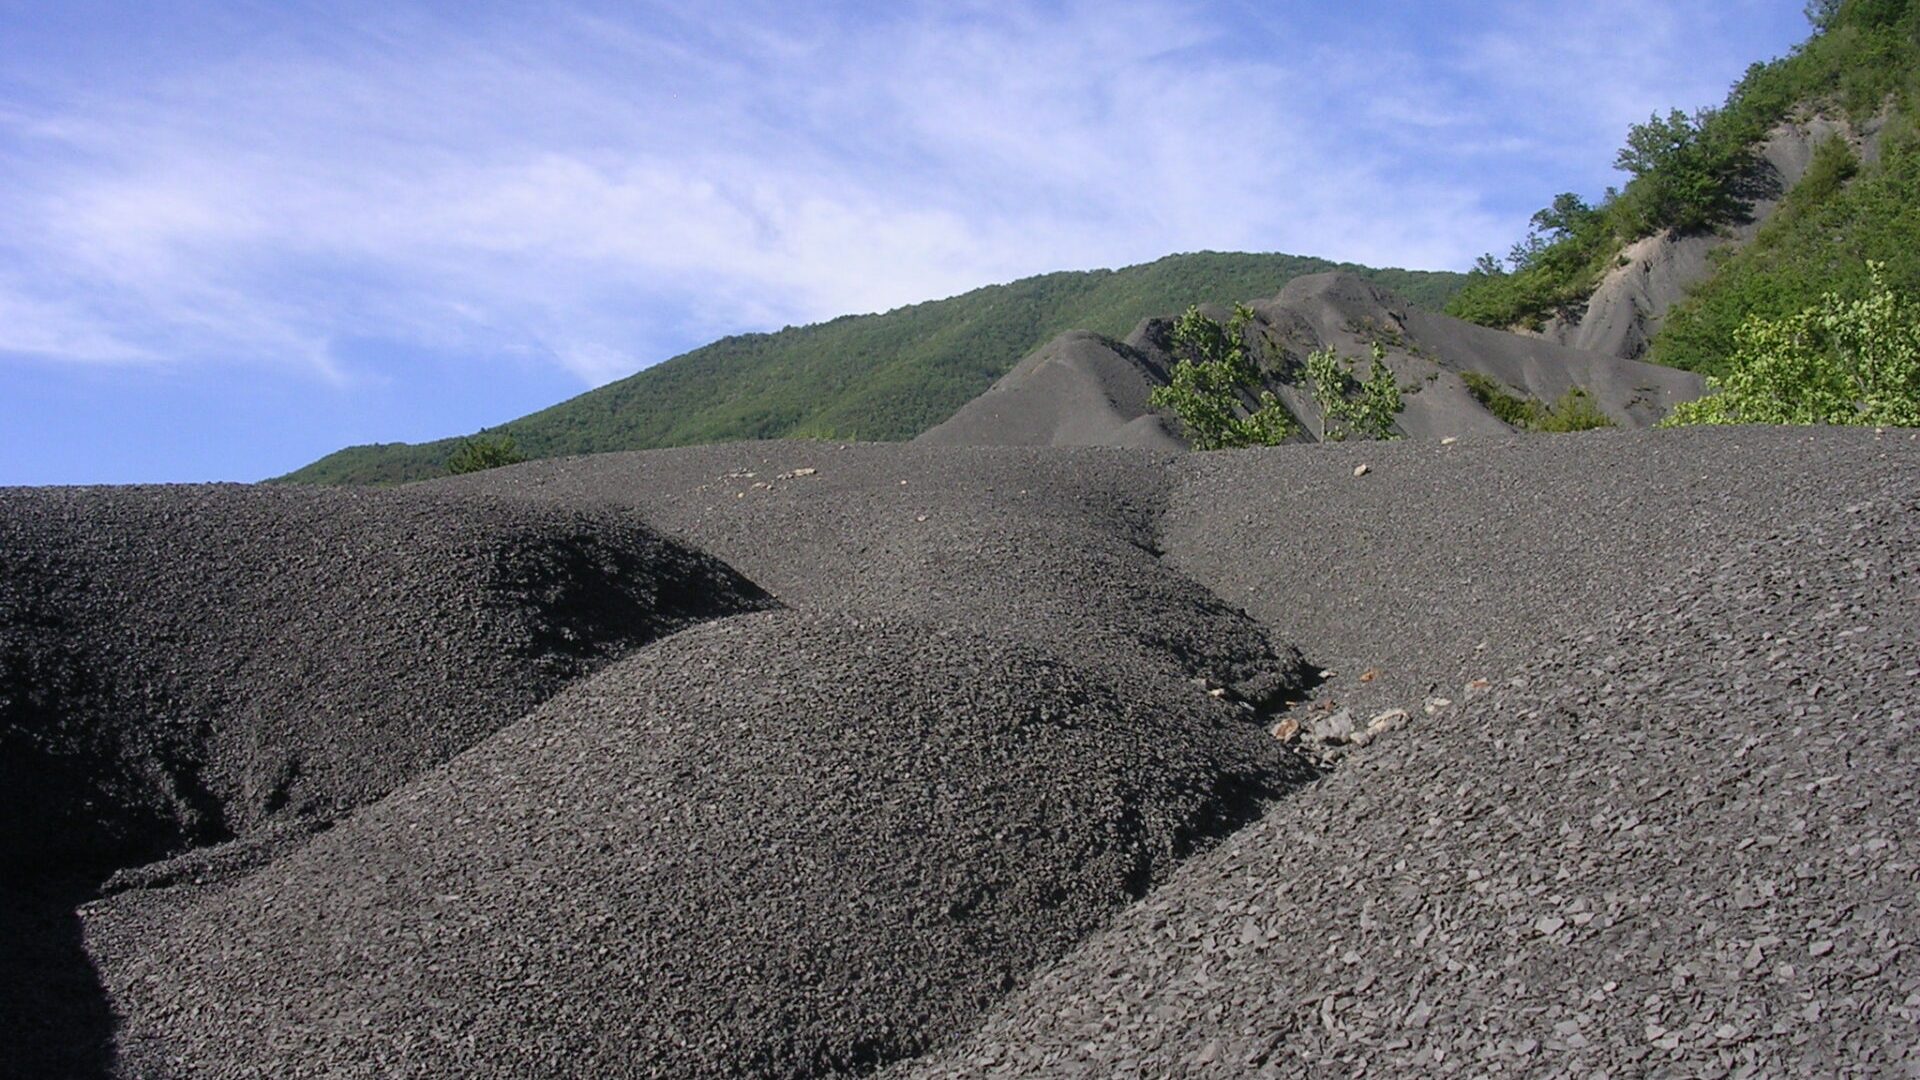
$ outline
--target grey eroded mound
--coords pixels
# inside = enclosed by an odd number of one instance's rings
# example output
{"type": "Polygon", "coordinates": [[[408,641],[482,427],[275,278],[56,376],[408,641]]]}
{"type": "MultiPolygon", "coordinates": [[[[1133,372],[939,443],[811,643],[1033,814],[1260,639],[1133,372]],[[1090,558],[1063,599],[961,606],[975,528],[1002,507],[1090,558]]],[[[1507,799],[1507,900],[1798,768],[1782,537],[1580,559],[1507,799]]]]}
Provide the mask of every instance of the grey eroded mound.
{"type": "Polygon", "coordinates": [[[1299,655],[1270,645],[1265,629],[1158,558],[1153,528],[1166,496],[1167,458],[1139,452],[755,444],[544,462],[398,493],[418,497],[480,492],[558,506],[623,502],[666,533],[711,552],[776,594],[790,610],[710,622],[639,650],[573,686],[512,726],[241,880],[118,893],[83,909],[88,945],[123,1024],[115,1041],[125,1075],[235,1075],[266,1066],[287,1075],[829,1075],[870,1070],[964,1032],[985,1007],[1169,875],[1176,861],[1238,827],[1312,774],[1301,757],[1265,733],[1264,713],[1305,688],[1299,655]]]}
{"type": "MultiPolygon", "coordinates": [[[[1453,652],[1422,650],[1424,620],[1536,636],[1524,662],[1473,669],[1496,676],[1487,690],[1389,733],[1204,857],[995,1010],[974,1037],[897,1071],[902,1076],[1698,1075],[1908,1075],[1920,1066],[1920,911],[1911,823],[1919,817],[1920,637],[1920,446],[1909,433],[1744,431],[1532,440],[1503,454],[1505,469],[1466,474],[1449,494],[1475,504],[1504,503],[1539,534],[1518,549],[1520,525],[1475,538],[1431,503],[1362,532],[1346,547],[1350,605],[1282,621],[1313,648],[1312,628],[1346,624],[1349,642],[1373,629],[1447,677],[1461,677],[1453,652]],[[1594,452],[1585,513],[1536,498],[1565,466],[1541,457],[1572,445],[1594,452]],[[1569,557],[1564,586],[1544,590],[1554,549],[1569,557]],[[1576,553],[1592,528],[1611,576],[1576,553]],[[1615,501],[1652,488],[1648,502],[1615,501]]],[[[1207,463],[1208,483],[1313,479],[1273,454],[1207,463]]],[[[1408,496],[1433,477],[1412,455],[1392,455],[1370,476],[1408,496]]],[[[1237,549],[1237,562],[1288,560],[1320,544],[1278,527],[1264,556],[1237,549]]],[[[1274,500],[1313,494],[1281,483],[1274,500]]]]}
{"type": "Polygon", "coordinates": [[[1133,342],[1117,342],[1083,330],[1063,334],[1025,358],[1009,373],[943,423],[921,434],[915,442],[941,445],[1135,446],[1152,449],[1178,449],[1185,445],[1166,419],[1153,411],[1148,400],[1152,391],[1168,381],[1163,366],[1133,342]]]}
{"type": "Polygon", "coordinates": [[[204,486],[106,489],[14,489],[0,492],[0,865],[17,878],[89,877],[254,831],[271,820],[326,819],[367,802],[486,737],[598,662],[697,620],[765,605],[764,593],[711,558],[660,537],[626,511],[424,490],[401,493],[204,486]]]}
{"type": "Polygon", "coordinates": [[[912,1054],[968,1023],[988,1004],[1143,894],[1197,843],[1247,823],[1299,768],[1264,731],[1180,681],[1148,672],[1121,684],[1034,647],[970,629],[786,611],[705,625],[648,648],[582,682],[500,735],[244,881],[173,912],[152,944],[150,922],[106,911],[88,920],[94,947],[114,957],[107,984],[129,1016],[119,1042],[129,1071],[224,1073],[269,1060],[285,1074],[464,1075],[814,1076],[863,1071],[912,1054]]]}
{"type": "MultiPolygon", "coordinates": [[[[1461,375],[1470,372],[1490,377],[1520,395],[1549,403],[1578,387],[1618,426],[1635,430],[1653,425],[1676,403],[1699,396],[1705,385],[1697,375],[1491,329],[1412,307],[1380,286],[1349,274],[1321,274],[1295,279],[1274,299],[1251,305],[1263,324],[1294,359],[1329,346],[1345,357],[1365,357],[1375,341],[1386,347],[1386,362],[1402,385],[1405,408],[1395,425],[1406,436],[1421,439],[1506,433],[1509,428],[1471,396],[1461,375]]],[[[1319,410],[1296,382],[1275,388],[1291,409],[1315,431],[1319,410]]]]}
{"type": "Polygon", "coordinates": [[[769,605],[764,593],[716,561],[653,533],[629,511],[583,501],[570,506],[451,491],[368,492],[212,487],[0,490],[0,1072],[36,1077],[95,1076],[111,1070],[114,1017],[81,939],[73,908],[100,889],[136,888],[238,875],[300,845],[315,829],[481,741],[574,678],[624,650],[698,620],[769,605]]]}
{"type": "MultiPolygon", "coordinates": [[[[1363,377],[1372,345],[1380,343],[1403,391],[1404,410],[1395,422],[1399,433],[1418,439],[1505,434],[1513,430],[1469,393],[1464,374],[1486,375],[1520,396],[1551,403],[1577,387],[1619,427],[1644,428],[1660,420],[1675,403],[1699,396],[1705,384],[1692,374],[1475,325],[1412,307],[1387,290],[1353,274],[1331,273],[1294,278],[1277,297],[1253,303],[1252,328],[1270,386],[1301,425],[1300,441],[1316,439],[1322,431],[1321,411],[1307,388],[1302,361],[1308,354],[1328,347],[1353,361],[1363,377]]],[[[1148,395],[1167,381],[1169,322],[1150,319],[1122,343],[1081,332],[1066,334],[1038,350],[989,390],[916,441],[942,445],[1099,445],[1162,447],[1182,445],[1178,422],[1151,409],[1148,395]]]]}

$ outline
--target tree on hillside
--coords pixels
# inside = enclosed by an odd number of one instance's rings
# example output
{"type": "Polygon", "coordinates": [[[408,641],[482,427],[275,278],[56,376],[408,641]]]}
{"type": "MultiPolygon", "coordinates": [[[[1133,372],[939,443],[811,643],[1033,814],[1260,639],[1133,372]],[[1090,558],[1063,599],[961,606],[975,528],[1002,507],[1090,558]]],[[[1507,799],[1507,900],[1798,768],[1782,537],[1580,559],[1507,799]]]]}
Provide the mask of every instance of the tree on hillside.
{"type": "Polygon", "coordinates": [[[1781,319],[1749,318],[1735,333],[1736,346],[1725,375],[1708,378],[1709,395],[1677,406],[1662,426],[1751,423],[1920,426],[1920,310],[1885,283],[1883,264],[1869,263],[1872,289],[1861,299],[1849,300],[1828,292],[1813,306],[1781,319]]]}
{"type": "Polygon", "coordinates": [[[1225,326],[1191,306],[1175,323],[1170,340],[1177,360],[1170,374],[1170,384],[1152,391],[1150,404],[1175,412],[1193,449],[1208,450],[1279,444],[1293,431],[1293,423],[1284,406],[1271,391],[1264,390],[1258,367],[1246,348],[1245,331],[1254,316],[1250,309],[1238,303],[1225,326]],[[1257,406],[1248,409],[1242,398],[1258,391],[1257,406]]]}
{"type": "Polygon", "coordinates": [[[519,463],[527,460],[510,434],[490,435],[483,433],[462,441],[449,456],[445,467],[450,475],[459,475],[519,463]]]}
{"type": "Polygon", "coordinates": [[[1748,205],[1741,196],[1754,159],[1746,144],[1715,135],[1712,110],[1702,110],[1691,116],[1675,108],[1664,119],[1656,113],[1644,124],[1632,126],[1614,165],[1633,178],[1620,197],[1620,210],[1635,235],[1660,230],[1700,231],[1739,217],[1748,205]]]}
{"type": "Polygon", "coordinates": [[[1558,194],[1549,206],[1538,211],[1531,217],[1529,230],[1525,238],[1514,245],[1509,253],[1508,262],[1514,272],[1520,272],[1535,266],[1543,257],[1555,252],[1562,241],[1578,238],[1583,239],[1589,231],[1603,224],[1603,214],[1588,204],[1575,193],[1558,194]]]}

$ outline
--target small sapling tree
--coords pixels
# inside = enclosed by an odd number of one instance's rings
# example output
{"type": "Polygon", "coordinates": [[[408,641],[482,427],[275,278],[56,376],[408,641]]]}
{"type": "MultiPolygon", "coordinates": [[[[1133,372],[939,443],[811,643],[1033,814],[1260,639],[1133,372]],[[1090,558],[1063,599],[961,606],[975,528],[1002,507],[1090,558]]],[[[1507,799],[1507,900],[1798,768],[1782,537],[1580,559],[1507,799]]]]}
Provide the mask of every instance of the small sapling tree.
{"type": "Polygon", "coordinates": [[[1355,377],[1352,361],[1341,358],[1331,347],[1309,354],[1305,363],[1309,389],[1322,411],[1321,438],[1326,441],[1340,441],[1352,438],[1384,440],[1395,438],[1393,431],[1394,417],[1404,409],[1401,391],[1385,361],[1385,348],[1376,341],[1372,347],[1372,364],[1367,378],[1362,380],[1355,377]]]}
{"type": "Polygon", "coordinates": [[[1271,391],[1264,390],[1258,366],[1246,348],[1245,331],[1254,314],[1245,305],[1237,305],[1225,326],[1191,306],[1176,322],[1171,337],[1176,359],[1168,385],[1155,390],[1149,398],[1153,407],[1170,409],[1181,422],[1191,446],[1198,451],[1279,444],[1293,431],[1293,423],[1284,406],[1271,391]],[[1257,394],[1255,407],[1247,408],[1242,397],[1257,394]]]}

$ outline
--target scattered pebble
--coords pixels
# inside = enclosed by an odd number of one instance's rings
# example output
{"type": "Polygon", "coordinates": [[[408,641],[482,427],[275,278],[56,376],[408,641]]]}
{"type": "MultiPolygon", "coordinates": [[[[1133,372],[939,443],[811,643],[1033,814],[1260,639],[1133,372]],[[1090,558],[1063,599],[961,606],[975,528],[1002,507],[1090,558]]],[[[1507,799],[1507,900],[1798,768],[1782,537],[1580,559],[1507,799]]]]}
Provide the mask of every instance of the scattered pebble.
{"type": "Polygon", "coordinates": [[[1387,731],[1391,731],[1405,723],[1410,719],[1410,715],[1406,709],[1397,708],[1382,712],[1372,718],[1367,725],[1367,730],[1376,734],[1387,731]]]}

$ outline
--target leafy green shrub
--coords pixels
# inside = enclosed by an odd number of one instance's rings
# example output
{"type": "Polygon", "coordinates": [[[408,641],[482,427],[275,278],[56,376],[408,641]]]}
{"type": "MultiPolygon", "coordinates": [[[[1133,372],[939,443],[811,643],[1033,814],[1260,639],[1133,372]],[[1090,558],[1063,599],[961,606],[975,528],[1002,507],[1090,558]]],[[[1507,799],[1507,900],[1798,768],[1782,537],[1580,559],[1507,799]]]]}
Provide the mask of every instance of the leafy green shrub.
{"type": "Polygon", "coordinates": [[[528,459],[518,449],[511,434],[492,435],[482,434],[462,440],[447,459],[446,467],[448,474],[457,475],[481,471],[522,462],[528,459]]]}
{"type": "Polygon", "coordinates": [[[1736,333],[1736,348],[1725,375],[1708,377],[1709,396],[1677,406],[1662,425],[1758,423],[1920,426],[1920,311],[1885,283],[1882,265],[1868,265],[1872,288],[1863,298],[1848,300],[1830,291],[1816,305],[1782,319],[1750,318],[1736,333]]]}
{"type": "Polygon", "coordinates": [[[1180,421],[1191,445],[1196,451],[1279,444],[1294,430],[1290,415],[1272,392],[1260,389],[1256,407],[1247,409],[1241,395],[1254,393],[1261,385],[1260,371],[1246,348],[1245,330],[1254,315],[1246,306],[1238,304],[1225,327],[1191,307],[1176,321],[1171,340],[1177,360],[1170,374],[1170,384],[1152,391],[1150,404],[1173,411],[1180,421]]]}
{"type": "Polygon", "coordinates": [[[1512,394],[1499,382],[1478,372],[1466,371],[1461,376],[1470,394],[1504,423],[1517,428],[1526,428],[1533,422],[1538,408],[1538,402],[1512,394]]]}
{"type": "Polygon", "coordinates": [[[1447,313],[1469,321],[1492,326],[1530,325],[1536,328],[1547,314],[1577,304],[1590,293],[1607,267],[1607,256],[1616,245],[1607,214],[1588,205],[1574,193],[1562,193],[1546,208],[1534,214],[1527,237],[1513,246],[1505,263],[1490,253],[1480,257],[1462,290],[1447,304],[1447,313]]]}
{"type": "Polygon", "coordinates": [[[1583,388],[1573,387],[1550,404],[1543,407],[1531,426],[1531,430],[1546,433],[1566,433],[1615,427],[1614,421],[1605,414],[1583,388]]]}
{"type": "Polygon", "coordinates": [[[1740,218],[1749,207],[1745,182],[1758,162],[1741,130],[1735,125],[1713,123],[1717,111],[1705,109],[1691,117],[1676,109],[1663,118],[1655,113],[1647,123],[1630,127],[1626,146],[1619,152],[1614,166],[1633,178],[1608,207],[1618,235],[1628,240],[1666,230],[1697,233],[1740,218]]]}
{"type": "Polygon", "coordinates": [[[1815,146],[1807,171],[1788,194],[1779,213],[1791,219],[1805,214],[1832,199],[1859,172],[1860,162],[1845,138],[1836,132],[1815,146]]]}
{"type": "Polygon", "coordinates": [[[1360,380],[1353,373],[1353,361],[1341,359],[1331,347],[1309,354],[1305,362],[1309,389],[1322,411],[1321,438],[1327,441],[1341,441],[1351,438],[1386,440],[1395,438],[1393,430],[1394,417],[1404,408],[1401,392],[1390,369],[1384,364],[1385,348],[1376,341],[1372,346],[1372,364],[1368,378],[1360,380]]]}
{"type": "Polygon", "coordinates": [[[1564,433],[1612,427],[1614,423],[1598,406],[1584,388],[1573,387],[1551,404],[1513,394],[1496,380],[1476,372],[1462,372],[1462,378],[1471,394],[1504,422],[1517,429],[1545,433],[1564,433]]]}

